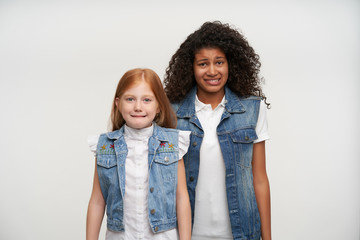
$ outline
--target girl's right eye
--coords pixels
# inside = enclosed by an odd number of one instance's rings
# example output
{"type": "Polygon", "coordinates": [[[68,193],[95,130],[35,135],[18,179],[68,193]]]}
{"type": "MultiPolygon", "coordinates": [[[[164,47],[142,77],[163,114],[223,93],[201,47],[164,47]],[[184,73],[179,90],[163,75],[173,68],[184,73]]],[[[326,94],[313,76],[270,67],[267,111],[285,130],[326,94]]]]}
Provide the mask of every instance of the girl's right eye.
{"type": "Polygon", "coordinates": [[[201,67],[205,67],[207,64],[204,62],[197,64],[201,67]]]}
{"type": "Polygon", "coordinates": [[[125,99],[125,100],[130,102],[135,100],[133,99],[135,98],[129,97],[125,99]]]}

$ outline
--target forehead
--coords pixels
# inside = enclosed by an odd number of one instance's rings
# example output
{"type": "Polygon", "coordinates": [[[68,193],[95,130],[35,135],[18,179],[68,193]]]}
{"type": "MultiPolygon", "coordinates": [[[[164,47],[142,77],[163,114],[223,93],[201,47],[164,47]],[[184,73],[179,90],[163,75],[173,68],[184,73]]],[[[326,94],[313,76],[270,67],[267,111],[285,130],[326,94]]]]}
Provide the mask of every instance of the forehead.
{"type": "Polygon", "coordinates": [[[220,48],[216,47],[205,47],[207,48],[202,48],[196,51],[195,54],[195,58],[204,57],[225,57],[225,53],[220,48]]]}
{"type": "Polygon", "coordinates": [[[149,83],[143,79],[140,79],[136,80],[125,89],[124,94],[131,93],[129,92],[134,92],[148,94],[153,94],[153,92],[149,83]]]}

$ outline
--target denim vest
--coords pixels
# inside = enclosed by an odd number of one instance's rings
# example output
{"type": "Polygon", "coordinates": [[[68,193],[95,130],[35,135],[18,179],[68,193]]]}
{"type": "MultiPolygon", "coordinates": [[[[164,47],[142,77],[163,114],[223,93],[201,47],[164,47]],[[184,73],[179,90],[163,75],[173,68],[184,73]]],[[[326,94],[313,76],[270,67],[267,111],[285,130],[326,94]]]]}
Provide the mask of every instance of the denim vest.
{"type": "MultiPolygon", "coordinates": [[[[154,127],[152,136],[149,138],[148,147],[149,182],[148,197],[148,213],[150,225],[153,232],[162,232],[176,227],[176,199],[177,177],[177,170],[179,157],[178,140],[178,130],[163,128],[153,123],[154,127]]],[[[123,219],[124,214],[123,201],[125,194],[125,162],[128,151],[124,136],[124,126],[121,129],[100,135],[96,153],[98,175],[102,193],[106,204],[107,224],[107,229],[118,232],[125,231],[123,219]]]]}
{"type": "MultiPolygon", "coordinates": [[[[240,98],[232,92],[229,88],[225,87],[225,98],[226,100],[225,109],[217,129],[217,133],[226,169],[226,187],[228,206],[232,232],[234,239],[260,239],[260,218],[253,185],[252,164],[253,142],[257,137],[255,130],[257,122],[260,103],[260,98],[256,97],[240,98]]],[[[188,94],[180,103],[173,104],[174,111],[176,112],[178,120],[177,129],[191,131],[190,144],[187,154],[183,157],[185,165],[187,184],[190,200],[192,212],[192,219],[194,219],[195,191],[198,177],[200,156],[200,148],[204,134],[202,127],[195,113],[195,106],[196,86],[188,94]]]]}

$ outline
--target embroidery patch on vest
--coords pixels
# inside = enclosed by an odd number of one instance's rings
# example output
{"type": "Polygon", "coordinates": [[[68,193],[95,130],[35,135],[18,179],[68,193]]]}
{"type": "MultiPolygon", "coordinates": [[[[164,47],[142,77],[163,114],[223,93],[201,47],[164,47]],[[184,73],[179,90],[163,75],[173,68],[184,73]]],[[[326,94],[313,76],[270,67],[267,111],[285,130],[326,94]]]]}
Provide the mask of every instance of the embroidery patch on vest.
{"type": "Polygon", "coordinates": [[[165,142],[161,142],[160,145],[160,147],[157,152],[173,152],[175,151],[174,146],[174,144],[165,142]]]}
{"type": "Polygon", "coordinates": [[[99,155],[114,155],[115,153],[114,144],[107,145],[103,144],[100,148],[99,152],[98,150],[97,153],[99,155]]]}

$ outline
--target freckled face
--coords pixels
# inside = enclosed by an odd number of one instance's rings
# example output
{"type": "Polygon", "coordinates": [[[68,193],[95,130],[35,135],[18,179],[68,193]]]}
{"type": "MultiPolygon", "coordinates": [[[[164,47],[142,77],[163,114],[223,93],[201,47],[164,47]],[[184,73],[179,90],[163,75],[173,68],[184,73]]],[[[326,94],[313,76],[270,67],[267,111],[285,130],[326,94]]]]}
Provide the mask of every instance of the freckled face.
{"type": "Polygon", "coordinates": [[[193,65],[194,73],[198,88],[197,93],[198,98],[205,103],[209,101],[214,98],[221,100],[225,92],[224,87],[227,81],[228,77],[228,63],[225,54],[221,49],[217,48],[202,48],[196,53],[193,65]]]}
{"type": "Polygon", "coordinates": [[[152,125],[152,122],[159,111],[158,103],[154,94],[149,85],[145,81],[141,81],[136,83],[131,87],[125,91],[123,95],[120,98],[116,98],[116,105],[125,121],[127,126],[137,129],[148,127],[152,125]]]}

